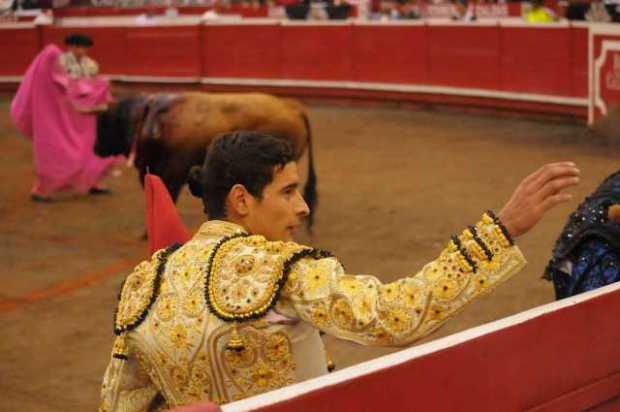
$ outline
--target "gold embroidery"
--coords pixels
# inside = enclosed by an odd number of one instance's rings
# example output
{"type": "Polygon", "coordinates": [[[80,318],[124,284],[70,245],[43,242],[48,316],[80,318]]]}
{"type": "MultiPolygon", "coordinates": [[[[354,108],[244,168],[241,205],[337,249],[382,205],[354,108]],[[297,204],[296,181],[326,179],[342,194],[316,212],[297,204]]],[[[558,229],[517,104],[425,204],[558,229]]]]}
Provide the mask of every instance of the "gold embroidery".
{"type": "Polygon", "coordinates": [[[185,368],[177,366],[171,368],[171,378],[174,383],[176,388],[178,388],[182,393],[186,387],[188,381],[188,377],[185,368]]]}
{"type": "Polygon", "coordinates": [[[188,337],[186,328],[181,324],[177,324],[170,332],[170,339],[173,345],[177,349],[188,349],[189,347],[188,337]]]}
{"type": "Polygon", "coordinates": [[[283,289],[286,294],[290,295],[294,294],[299,291],[302,285],[299,279],[299,275],[298,271],[294,270],[292,270],[283,289]]]}
{"type": "Polygon", "coordinates": [[[202,290],[198,289],[190,292],[185,299],[183,308],[184,312],[187,316],[192,318],[197,317],[203,312],[204,308],[204,296],[202,290]]]}
{"type": "Polygon", "coordinates": [[[449,300],[453,300],[459,292],[458,283],[454,280],[444,277],[437,282],[434,287],[433,292],[435,297],[439,300],[447,301],[449,300]]]}
{"type": "Polygon", "coordinates": [[[329,315],[324,303],[322,302],[316,302],[310,306],[310,317],[314,324],[319,328],[328,326],[330,323],[329,315]]]}
{"type": "Polygon", "coordinates": [[[125,336],[116,336],[113,346],[112,354],[113,352],[114,357],[121,358],[126,358],[128,355],[128,348],[126,343],[125,336]]]}
{"type": "Polygon", "coordinates": [[[414,281],[405,281],[402,291],[403,298],[407,306],[411,307],[415,307],[421,304],[424,297],[422,292],[423,288],[414,281]]]}
{"type": "Polygon", "coordinates": [[[131,275],[129,275],[123,286],[117,309],[115,325],[115,330],[121,330],[132,324],[136,323],[147,309],[155,293],[154,284],[157,274],[157,264],[160,251],[149,262],[143,262],[136,267],[131,275]]]}
{"type": "Polygon", "coordinates": [[[478,235],[491,251],[494,254],[500,253],[501,250],[508,248],[511,246],[509,239],[505,236],[500,227],[496,224],[492,217],[485,213],[482,217],[481,221],[475,225],[478,235]]]}
{"type": "MultiPolygon", "coordinates": [[[[225,360],[234,368],[246,368],[250,366],[255,362],[256,354],[253,346],[249,345],[242,350],[238,351],[226,350],[224,356],[225,360]]],[[[233,373],[236,373],[236,369],[232,369],[233,373]]]]}
{"type": "Polygon", "coordinates": [[[174,296],[170,295],[160,296],[157,302],[156,309],[156,313],[159,319],[165,322],[171,320],[175,314],[176,308],[176,302],[174,296]]]}
{"type": "Polygon", "coordinates": [[[362,327],[369,323],[373,320],[375,311],[375,301],[373,297],[367,294],[356,294],[352,300],[352,306],[353,310],[356,315],[357,323],[358,328],[362,327]]]}
{"type": "Polygon", "coordinates": [[[332,307],[332,317],[334,321],[339,327],[343,329],[348,330],[352,329],[353,314],[350,306],[347,300],[342,298],[335,301],[332,307]]]}
{"type": "Polygon", "coordinates": [[[399,293],[398,287],[394,282],[393,284],[381,285],[379,288],[380,295],[383,300],[387,302],[390,302],[394,300],[398,297],[399,293]]]}
{"type": "Polygon", "coordinates": [[[486,289],[490,286],[489,283],[488,277],[484,274],[476,274],[478,275],[474,276],[472,280],[475,288],[478,292],[480,292],[486,289]]]}
{"type": "Polygon", "coordinates": [[[429,313],[429,317],[431,320],[438,321],[442,320],[447,317],[446,309],[448,308],[438,304],[433,304],[430,308],[429,313]]]}
{"type": "MultiPolygon", "coordinates": [[[[169,267],[160,280],[159,295],[143,325],[122,335],[129,347],[115,343],[115,351],[134,355],[150,376],[150,384],[167,399],[167,405],[173,407],[208,399],[221,404],[285,386],[308,372],[306,362],[323,362],[323,351],[308,347],[304,341],[293,347],[290,336],[298,336],[295,321],[300,318],[333,335],[365,344],[406,344],[432,331],[474,297],[491,289],[517,269],[523,261],[517,248],[504,249],[492,224],[478,223],[476,234],[489,249],[497,248],[500,253],[490,261],[480,262],[477,273],[468,272],[457,249],[451,245],[439,257],[413,276],[383,286],[375,277],[346,275],[336,259],[300,259],[304,256],[323,257],[306,252],[312,249],[281,242],[268,242],[257,235],[223,242],[219,223],[208,223],[195,238],[170,258],[169,267]],[[222,319],[205,298],[207,292],[215,293],[218,299],[212,301],[230,315],[240,317],[234,325],[243,341],[243,350],[233,351],[224,349],[232,336],[232,325],[222,319]],[[251,318],[275,296],[283,285],[283,294],[275,311],[289,320],[262,316],[257,322],[251,318]],[[293,360],[293,350],[308,351],[294,356],[304,363],[297,372],[293,360]],[[213,276],[207,284],[206,269],[210,262],[213,276]],[[282,273],[290,269],[287,281],[283,282],[282,273]],[[215,245],[222,245],[214,254],[215,245]]],[[[126,282],[118,318],[121,326],[142,316],[151,296],[159,258],[155,255],[154,259],[139,266],[126,282]]],[[[119,386],[110,379],[104,381],[102,407],[119,408],[112,391],[118,391],[119,386]]],[[[479,256],[473,251],[475,239],[461,239],[461,248],[476,260],[479,256]]],[[[122,365],[138,379],[141,372],[114,359],[112,366],[122,365]]],[[[239,227],[226,224],[226,235],[240,233],[239,227]]]]}
{"type": "Polygon", "coordinates": [[[393,309],[384,314],[382,318],[383,322],[389,331],[395,334],[399,334],[406,331],[410,328],[411,318],[405,310],[401,309],[393,309]]]}
{"type": "Polygon", "coordinates": [[[232,265],[236,270],[239,275],[245,275],[249,274],[253,270],[255,262],[254,256],[250,255],[243,255],[236,258],[232,263],[232,265]]]}
{"type": "Polygon", "coordinates": [[[284,274],[284,263],[297,252],[312,249],[289,242],[267,242],[263,236],[246,236],[225,240],[214,250],[210,259],[207,287],[208,300],[211,308],[217,316],[224,320],[244,320],[263,315],[275,301],[281,287],[280,283],[284,274]],[[269,263],[260,266],[260,270],[257,274],[254,259],[260,259],[269,263]],[[258,256],[253,259],[247,258],[239,259],[239,256],[258,256]]]}
{"type": "Polygon", "coordinates": [[[237,326],[234,326],[232,330],[231,335],[226,345],[226,349],[229,350],[237,352],[243,351],[245,348],[245,343],[240,335],[239,335],[237,326]]]}
{"type": "Polygon", "coordinates": [[[285,386],[293,382],[292,373],[294,366],[292,360],[292,352],[291,343],[287,335],[281,332],[269,333],[260,332],[252,327],[245,327],[240,331],[246,344],[244,350],[238,352],[225,350],[222,357],[224,364],[224,371],[238,392],[232,394],[232,399],[239,399],[258,394],[285,386]]]}
{"type": "Polygon", "coordinates": [[[345,293],[349,295],[353,295],[361,292],[361,286],[359,281],[356,277],[352,276],[343,275],[339,281],[339,288],[345,293]]]}
{"type": "Polygon", "coordinates": [[[187,395],[195,402],[205,399],[210,399],[212,392],[212,384],[209,369],[208,358],[205,354],[201,354],[194,363],[190,372],[187,395]]]}
{"type": "Polygon", "coordinates": [[[312,293],[315,293],[317,290],[325,288],[328,284],[328,280],[327,273],[320,268],[316,268],[304,274],[303,280],[305,288],[312,293]]]}
{"type": "Polygon", "coordinates": [[[291,351],[290,344],[287,337],[282,333],[274,333],[269,336],[266,343],[265,348],[266,358],[271,362],[276,362],[287,361],[291,357],[290,349],[291,351]]]}

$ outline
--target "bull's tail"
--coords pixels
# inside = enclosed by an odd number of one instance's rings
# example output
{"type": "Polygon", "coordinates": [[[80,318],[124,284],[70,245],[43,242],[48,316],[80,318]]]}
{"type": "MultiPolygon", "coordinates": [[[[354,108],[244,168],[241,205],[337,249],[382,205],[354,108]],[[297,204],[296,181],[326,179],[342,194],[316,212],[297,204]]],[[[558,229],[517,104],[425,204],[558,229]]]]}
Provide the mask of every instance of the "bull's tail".
{"type": "Polygon", "coordinates": [[[313,159],[312,133],[308,117],[305,113],[302,113],[302,117],[304,122],[308,144],[308,174],[306,184],[304,190],[304,197],[310,210],[310,213],[306,222],[308,231],[311,232],[314,221],[314,217],[318,203],[318,196],[316,188],[317,182],[313,159]]]}

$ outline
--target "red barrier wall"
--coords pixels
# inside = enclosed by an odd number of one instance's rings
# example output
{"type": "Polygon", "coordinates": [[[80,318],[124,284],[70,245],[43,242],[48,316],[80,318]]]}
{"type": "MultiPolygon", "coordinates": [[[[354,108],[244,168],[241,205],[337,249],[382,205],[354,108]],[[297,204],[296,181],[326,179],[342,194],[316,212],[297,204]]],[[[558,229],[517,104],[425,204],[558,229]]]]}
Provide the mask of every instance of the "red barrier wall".
{"type": "Polygon", "coordinates": [[[190,77],[199,78],[202,72],[201,63],[201,45],[200,26],[178,26],[174,27],[135,27],[127,28],[126,41],[127,53],[124,58],[127,69],[123,74],[138,76],[157,76],[190,77]]]}
{"type": "Polygon", "coordinates": [[[430,83],[434,85],[500,90],[500,74],[499,69],[501,42],[499,26],[470,26],[460,25],[451,27],[437,26],[429,26],[428,42],[429,52],[428,56],[429,62],[430,83]]]}
{"type": "Polygon", "coordinates": [[[204,76],[209,77],[240,78],[281,78],[281,25],[205,25],[202,32],[202,53],[204,76]]]}
{"type": "Polygon", "coordinates": [[[352,80],[353,64],[349,50],[352,43],[352,25],[327,25],[323,26],[295,24],[282,26],[281,55],[282,78],[293,79],[324,80],[343,81],[352,80]]]}
{"type": "Polygon", "coordinates": [[[6,64],[0,65],[0,76],[20,76],[38,48],[49,43],[61,44],[65,35],[78,29],[94,37],[93,57],[99,62],[103,72],[134,81],[196,82],[200,79],[211,85],[235,87],[235,81],[264,90],[276,85],[288,93],[302,92],[317,95],[371,97],[381,91],[390,98],[399,93],[404,100],[457,103],[459,96],[465,105],[487,98],[487,105],[505,107],[512,104],[515,109],[556,112],[586,117],[585,99],[588,95],[588,27],[507,25],[485,23],[430,25],[425,23],[369,24],[334,23],[316,24],[241,21],[200,25],[82,27],[46,26],[28,29],[0,29],[0,43],[6,64]],[[18,40],[8,42],[5,33],[18,40]]]}
{"type": "Polygon", "coordinates": [[[353,67],[352,80],[363,82],[397,83],[404,84],[429,84],[429,77],[427,61],[428,49],[428,33],[425,25],[412,25],[390,26],[384,25],[368,26],[361,25],[353,27],[353,40],[350,46],[351,59],[355,62],[353,67]],[[403,52],[402,42],[405,38],[407,42],[407,52],[403,52]]]}
{"type": "Polygon", "coordinates": [[[570,28],[551,28],[545,29],[520,27],[516,28],[506,27],[501,31],[503,48],[502,53],[501,70],[503,78],[503,89],[508,91],[565,96],[572,96],[571,84],[572,68],[571,52],[572,48],[570,28]]]}
{"type": "Polygon", "coordinates": [[[571,50],[572,74],[572,97],[579,97],[588,96],[589,92],[588,83],[588,53],[589,49],[588,38],[588,29],[583,27],[580,28],[574,27],[571,30],[571,39],[570,43],[572,47],[571,50]]]}
{"type": "Polygon", "coordinates": [[[4,29],[0,31],[0,60],[0,75],[9,76],[21,76],[25,72],[33,58],[38,52],[40,48],[39,43],[39,33],[33,29],[25,28],[15,28],[13,29],[4,29]]]}
{"type": "Polygon", "coordinates": [[[539,307],[506,319],[341,371],[334,374],[225,407],[225,411],[253,410],[270,412],[303,411],[476,411],[485,412],[506,411],[560,411],[564,412],[618,410],[620,391],[620,329],[616,326],[620,313],[620,292],[615,285],[593,292],[577,305],[568,300],[539,307]]]}

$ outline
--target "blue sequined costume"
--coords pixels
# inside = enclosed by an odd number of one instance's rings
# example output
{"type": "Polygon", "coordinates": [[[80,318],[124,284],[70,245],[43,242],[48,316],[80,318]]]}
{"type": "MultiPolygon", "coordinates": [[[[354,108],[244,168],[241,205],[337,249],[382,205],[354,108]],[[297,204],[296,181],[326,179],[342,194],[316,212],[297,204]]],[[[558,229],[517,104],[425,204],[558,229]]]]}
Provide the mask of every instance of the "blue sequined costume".
{"type": "Polygon", "coordinates": [[[570,217],[554,248],[552,257],[546,269],[545,278],[553,281],[557,300],[563,298],[598,288],[620,280],[620,225],[608,219],[608,209],[611,205],[620,203],[620,171],[611,175],[601,184],[597,190],[585,199],[570,217]]]}

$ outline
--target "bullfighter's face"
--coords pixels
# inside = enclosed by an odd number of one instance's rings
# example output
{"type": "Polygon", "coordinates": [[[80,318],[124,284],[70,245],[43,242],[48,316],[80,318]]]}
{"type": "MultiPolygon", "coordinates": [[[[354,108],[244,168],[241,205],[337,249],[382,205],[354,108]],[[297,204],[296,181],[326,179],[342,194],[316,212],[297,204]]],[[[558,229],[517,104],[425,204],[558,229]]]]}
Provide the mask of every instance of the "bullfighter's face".
{"type": "Polygon", "coordinates": [[[248,213],[245,220],[246,229],[253,234],[263,235],[267,239],[273,241],[291,241],[295,230],[301,225],[304,217],[308,216],[309,209],[299,190],[300,180],[296,162],[290,162],[283,167],[275,170],[272,182],[265,186],[261,198],[251,197],[248,202],[248,213]]]}
{"type": "Polygon", "coordinates": [[[78,61],[79,60],[80,60],[88,54],[88,48],[81,46],[73,45],[68,47],[68,48],[78,61]]]}

